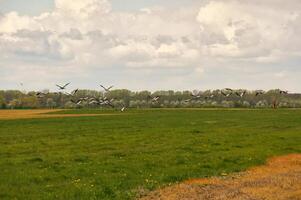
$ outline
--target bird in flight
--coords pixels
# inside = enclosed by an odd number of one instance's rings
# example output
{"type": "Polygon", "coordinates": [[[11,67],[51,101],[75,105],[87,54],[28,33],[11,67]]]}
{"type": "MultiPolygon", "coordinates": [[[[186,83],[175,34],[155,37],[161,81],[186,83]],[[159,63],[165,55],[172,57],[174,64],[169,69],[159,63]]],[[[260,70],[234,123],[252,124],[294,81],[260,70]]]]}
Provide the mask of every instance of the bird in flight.
{"type": "Polygon", "coordinates": [[[193,99],[197,99],[201,98],[201,95],[199,94],[191,94],[191,95],[193,99]]]}
{"type": "Polygon", "coordinates": [[[210,99],[214,98],[214,94],[212,94],[208,96],[205,96],[205,99],[210,99]]]}
{"type": "Polygon", "coordinates": [[[70,93],[72,94],[70,95],[74,96],[79,90],[80,89],[76,89],[70,93]]]}
{"type": "Polygon", "coordinates": [[[83,97],[78,100],[84,101],[88,101],[89,99],[89,97],[83,97]]]}
{"type": "Polygon", "coordinates": [[[256,91],[255,96],[263,95],[264,93],[265,92],[261,90],[257,90],[259,91],[256,91]]]}
{"type": "Polygon", "coordinates": [[[160,96],[157,96],[153,97],[149,95],[148,98],[150,98],[152,102],[158,102],[158,101],[160,98],[160,96]]]}
{"type": "Polygon", "coordinates": [[[87,102],[89,99],[89,97],[84,97],[80,98],[77,100],[76,101],[72,99],[71,100],[72,103],[79,105],[83,102],[87,102]]]}
{"type": "Polygon", "coordinates": [[[70,101],[75,104],[78,105],[80,105],[82,102],[82,100],[80,99],[76,101],[72,99],[70,101]]]}
{"type": "Polygon", "coordinates": [[[105,100],[104,101],[100,103],[100,105],[104,105],[111,106],[112,108],[116,107],[112,104],[114,100],[115,99],[109,99],[111,100],[107,99],[105,100]]]}
{"type": "Polygon", "coordinates": [[[111,86],[107,88],[102,85],[99,85],[107,92],[109,92],[111,88],[112,89],[114,86],[111,86]]]}
{"type": "Polygon", "coordinates": [[[246,91],[244,91],[240,93],[238,92],[235,93],[236,95],[242,98],[246,93],[246,91]]]}
{"type": "Polygon", "coordinates": [[[288,91],[280,90],[279,93],[282,94],[288,94],[288,91]]]}
{"type": "Polygon", "coordinates": [[[226,91],[231,91],[232,93],[233,89],[229,88],[225,88],[226,91]]]}
{"type": "Polygon", "coordinates": [[[66,92],[65,93],[66,95],[73,96],[80,90],[78,89],[75,90],[70,93],[66,92]]]}
{"type": "Polygon", "coordinates": [[[39,92],[37,92],[36,95],[37,98],[41,98],[45,97],[46,94],[47,96],[47,93],[39,92]]]}
{"type": "Polygon", "coordinates": [[[90,104],[95,104],[100,105],[101,103],[99,100],[95,99],[91,100],[90,98],[89,104],[92,105],[90,104]]]}
{"type": "Polygon", "coordinates": [[[226,97],[228,97],[233,93],[225,93],[224,91],[220,91],[222,92],[220,93],[226,97]]]}
{"type": "Polygon", "coordinates": [[[57,84],[55,85],[61,90],[65,90],[66,88],[70,83],[68,83],[63,86],[61,86],[57,84]]]}

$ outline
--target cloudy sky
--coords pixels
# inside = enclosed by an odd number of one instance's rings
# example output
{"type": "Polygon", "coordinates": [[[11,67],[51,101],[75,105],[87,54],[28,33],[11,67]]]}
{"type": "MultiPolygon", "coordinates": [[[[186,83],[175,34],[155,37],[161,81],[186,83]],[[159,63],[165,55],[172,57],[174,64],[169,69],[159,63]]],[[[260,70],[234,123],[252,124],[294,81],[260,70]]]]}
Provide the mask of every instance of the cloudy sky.
{"type": "Polygon", "coordinates": [[[293,92],[301,92],[301,0],[186,0],[25,0],[0,0],[0,89],[25,89],[29,90],[54,89],[56,83],[72,82],[72,87],[97,89],[99,83],[114,85],[118,88],[126,88],[134,90],[140,90],[147,89],[151,90],[168,89],[180,90],[189,89],[212,89],[228,87],[252,89],[265,89],[278,88],[287,89],[293,92]],[[20,88],[20,82],[24,83],[24,88],[20,88]]]}

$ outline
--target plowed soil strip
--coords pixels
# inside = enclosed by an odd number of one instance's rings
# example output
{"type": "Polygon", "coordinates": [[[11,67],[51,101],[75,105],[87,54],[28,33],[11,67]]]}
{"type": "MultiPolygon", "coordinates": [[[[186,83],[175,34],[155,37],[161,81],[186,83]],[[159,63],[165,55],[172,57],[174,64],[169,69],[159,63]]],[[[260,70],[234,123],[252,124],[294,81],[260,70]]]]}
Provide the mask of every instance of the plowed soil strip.
{"type": "Polygon", "coordinates": [[[98,116],[115,115],[119,115],[117,114],[73,114],[48,114],[54,112],[63,111],[58,109],[56,110],[0,110],[0,120],[5,120],[22,119],[41,118],[55,118],[70,117],[74,117],[93,116],[98,116]]]}
{"type": "Polygon", "coordinates": [[[227,178],[219,178],[199,179],[189,180],[183,183],[156,191],[150,193],[148,196],[141,198],[143,200],[221,200],[301,200],[301,154],[295,154],[286,156],[276,157],[269,160],[265,166],[255,167],[245,172],[225,177],[227,178]]]}

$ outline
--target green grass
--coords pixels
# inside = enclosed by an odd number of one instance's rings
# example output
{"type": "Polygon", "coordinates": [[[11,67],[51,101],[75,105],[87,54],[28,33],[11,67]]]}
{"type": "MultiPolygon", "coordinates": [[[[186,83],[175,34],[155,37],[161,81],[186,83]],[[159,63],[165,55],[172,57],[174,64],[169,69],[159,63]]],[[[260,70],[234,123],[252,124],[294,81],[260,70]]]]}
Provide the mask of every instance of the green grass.
{"type": "MultiPolygon", "coordinates": [[[[263,164],[267,157],[292,153],[301,153],[301,110],[174,110],[158,110],[131,110],[126,113],[113,112],[121,115],[51,119],[33,119],[0,121],[0,199],[130,199],[134,199],[138,189],[151,190],[161,186],[191,178],[218,176],[222,173],[229,173],[244,170],[251,166],[263,164]]],[[[83,110],[68,110],[60,113],[113,113],[110,111],[83,110]]]]}

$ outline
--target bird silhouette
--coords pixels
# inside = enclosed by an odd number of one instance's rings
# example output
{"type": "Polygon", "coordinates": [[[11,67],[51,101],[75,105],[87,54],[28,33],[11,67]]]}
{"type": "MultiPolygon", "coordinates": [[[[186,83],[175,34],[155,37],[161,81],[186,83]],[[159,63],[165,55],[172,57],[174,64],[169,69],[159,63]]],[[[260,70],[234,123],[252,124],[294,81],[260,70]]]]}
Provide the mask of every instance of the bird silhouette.
{"type": "Polygon", "coordinates": [[[109,99],[111,100],[108,99],[104,101],[100,104],[103,105],[109,106],[113,108],[115,107],[113,104],[114,99],[109,99]]]}
{"type": "Polygon", "coordinates": [[[244,92],[235,92],[236,95],[242,98],[244,95],[245,97],[246,91],[242,91],[244,92]]]}
{"type": "Polygon", "coordinates": [[[226,97],[228,97],[233,93],[225,93],[224,91],[220,91],[222,92],[220,93],[226,97]]]}
{"type": "Polygon", "coordinates": [[[84,101],[81,99],[79,99],[75,101],[76,100],[71,99],[70,101],[75,104],[78,105],[79,105],[84,101]]]}
{"type": "Polygon", "coordinates": [[[194,94],[192,93],[191,95],[193,99],[197,99],[201,98],[201,95],[199,94],[194,94]]]}
{"type": "Polygon", "coordinates": [[[111,89],[115,86],[112,86],[108,87],[108,88],[100,84],[101,87],[107,92],[111,91],[109,90],[111,89]]]}
{"type": "Polygon", "coordinates": [[[148,97],[150,98],[152,102],[158,102],[158,101],[160,98],[160,96],[157,96],[153,97],[149,95],[148,97]]]}
{"type": "Polygon", "coordinates": [[[71,92],[72,97],[73,96],[76,95],[76,94],[79,90],[80,89],[75,89],[75,90],[71,92]]]}
{"type": "Polygon", "coordinates": [[[124,112],[126,108],[127,107],[123,106],[120,111],[123,112],[124,112]]]}
{"type": "Polygon", "coordinates": [[[41,98],[45,97],[48,93],[38,92],[37,91],[36,96],[37,98],[41,98]]]}
{"type": "Polygon", "coordinates": [[[205,96],[205,99],[210,99],[214,98],[214,94],[212,94],[208,96],[205,96]]]}
{"type": "Polygon", "coordinates": [[[288,94],[288,91],[280,90],[279,93],[282,94],[288,94]]]}
{"type": "Polygon", "coordinates": [[[231,91],[232,93],[233,89],[229,88],[225,88],[226,91],[231,91]]]}
{"type": "Polygon", "coordinates": [[[63,86],[61,86],[57,84],[55,85],[61,90],[65,90],[66,88],[70,83],[68,83],[63,86]]]}
{"type": "Polygon", "coordinates": [[[260,90],[259,90],[255,92],[255,96],[263,95],[264,93],[264,91],[260,90]]]}

